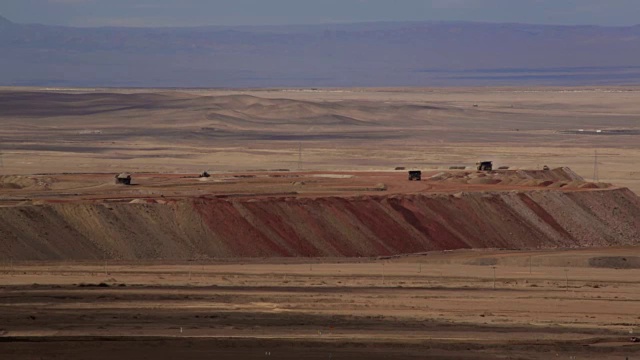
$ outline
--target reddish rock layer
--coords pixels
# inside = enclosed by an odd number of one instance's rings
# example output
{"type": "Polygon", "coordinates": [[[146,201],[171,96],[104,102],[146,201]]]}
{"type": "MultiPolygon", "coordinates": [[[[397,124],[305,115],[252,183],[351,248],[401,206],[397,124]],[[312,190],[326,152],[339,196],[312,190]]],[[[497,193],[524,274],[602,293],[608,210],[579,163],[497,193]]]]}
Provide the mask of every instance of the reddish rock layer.
{"type": "Polygon", "coordinates": [[[29,260],[74,260],[112,258],[123,259],[176,259],[295,256],[336,257],[375,256],[463,248],[507,248],[512,249],[627,245],[640,243],[640,198],[627,189],[564,192],[552,190],[509,192],[442,194],[426,194],[348,198],[331,197],[314,199],[301,198],[243,199],[189,199],[167,204],[96,204],[64,203],[0,208],[0,257],[4,259],[29,260]]]}

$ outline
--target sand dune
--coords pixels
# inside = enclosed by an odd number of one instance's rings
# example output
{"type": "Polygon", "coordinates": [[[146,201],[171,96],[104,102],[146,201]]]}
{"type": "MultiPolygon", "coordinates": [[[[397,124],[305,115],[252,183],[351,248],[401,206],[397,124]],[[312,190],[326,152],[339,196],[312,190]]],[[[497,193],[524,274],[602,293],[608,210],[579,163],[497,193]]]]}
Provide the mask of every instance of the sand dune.
{"type": "MultiPolygon", "coordinates": [[[[217,116],[240,119],[258,124],[262,122],[295,125],[299,120],[307,124],[321,122],[323,118],[331,119],[330,124],[342,125],[375,124],[382,119],[391,120],[395,117],[405,120],[403,124],[407,125],[407,120],[414,120],[424,116],[423,112],[446,109],[428,105],[382,104],[374,102],[326,102],[263,98],[246,95],[239,95],[188,97],[157,93],[120,94],[116,93],[82,93],[78,94],[38,92],[20,92],[14,93],[0,92],[0,109],[4,118],[18,117],[32,118],[74,116],[117,115],[122,116],[141,110],[150,111],[167,111],[161,120],[172,117],[174,111],[182,110],[194,113],[204,113],[207,118],[213,119],[217,116]]],[[[192,122],[198,118],[191,118],[192,122]]],[[[67,121],[74,119],[63,119],[67,121]]]]}

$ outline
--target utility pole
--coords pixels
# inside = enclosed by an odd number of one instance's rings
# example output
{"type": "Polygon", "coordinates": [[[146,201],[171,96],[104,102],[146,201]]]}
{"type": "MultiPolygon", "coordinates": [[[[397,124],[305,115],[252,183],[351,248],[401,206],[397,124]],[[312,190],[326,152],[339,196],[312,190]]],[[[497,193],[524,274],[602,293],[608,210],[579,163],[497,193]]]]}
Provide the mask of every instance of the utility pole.
{"type": "Polygon", "coordinates": [[[298,165],[298,170],[301,170],[302,168],[302,144],[300,141],[299,144],[298,165]]]}
{"type": "Polygon", "coordinates": [[[597,150],[594,150],[594,158],[593,175],[593,181],[596,182],[597,180],[597,150]]]}
{"type": "Polygon", "coordinates": [[[492,266],[493,270],[493,288],[495,291],[496,287],[496,266],[492,266]]]}

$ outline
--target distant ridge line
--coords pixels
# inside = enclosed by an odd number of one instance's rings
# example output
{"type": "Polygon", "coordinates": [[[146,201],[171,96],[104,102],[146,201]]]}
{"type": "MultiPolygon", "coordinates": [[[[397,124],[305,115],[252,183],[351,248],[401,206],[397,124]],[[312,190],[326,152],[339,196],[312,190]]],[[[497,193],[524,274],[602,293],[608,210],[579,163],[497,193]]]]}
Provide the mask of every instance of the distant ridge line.
{"type": "Polygon", "coordinates": [[[15,23],[5,17],[1,15],[0,16],[0,24],[15,24],[15,23]]]}
{"type": "Polygon", "coordinates": [[[264,29],[289,28],[310,29],[325,28],[328,30],[338,30],[346,28],[369,26],[382,27],[427,26],[447,26],[466,25],[489,26],[510,26],[560,28],[591,28],[614,29],[636,28],[640,27],[640,23],[632,25],[621,25],[575,24],[551,24],[520,22],[499,22],[479,21],[457,20],[418,20],[396,21],[364,21],[342,22],[316,23],[302,24],[298,23],[284,24],[257,24],[217,25],[213,24],[182,26],[119,26],[109,25],[79,26],[55,24],[31,23],[18,23],[10,20],[6,17],[0,14],[0,23],[29,26],[49,26],[59,28],[82,29],[130,29],[135,28],[151,30],[156,29],[181,29],[222,30],[245,29],[249,30],[264,29]]]}
{"type": "Polygon", "coordinates": [[[633,46],[640,38],[640,26],[620,27],[464,22],[378,22],[313,25],[215,26],[185,28],[79,27],[17,24],[1,19],[0,46],[3,50],[0,69],[0,86],[211,88],[369,87],[516,86],[611,86],[640,84],[640,47],[633,46]]]}

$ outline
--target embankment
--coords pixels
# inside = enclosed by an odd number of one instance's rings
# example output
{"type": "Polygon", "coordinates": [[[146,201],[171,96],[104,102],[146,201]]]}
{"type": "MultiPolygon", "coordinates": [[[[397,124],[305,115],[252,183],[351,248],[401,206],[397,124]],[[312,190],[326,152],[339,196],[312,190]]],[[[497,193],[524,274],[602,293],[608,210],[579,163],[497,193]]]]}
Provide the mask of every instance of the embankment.
{"type": "Polygon", "coordinates": [[[0,258],[19,260],[84,260],[108,258],[123,259],[182,259],[291,256],[338,257],[371,256],[466,248],[501,248],[518,249],[601,246],[640,244],[640,198],[627,189],[572,191],[547,190],[446,194],[425,194],[347,198],[332,197],[313,199],[297,198],[243,199],[186,199],[165,204],[95,203],[61,203],[0,208],[0,258]]]}

